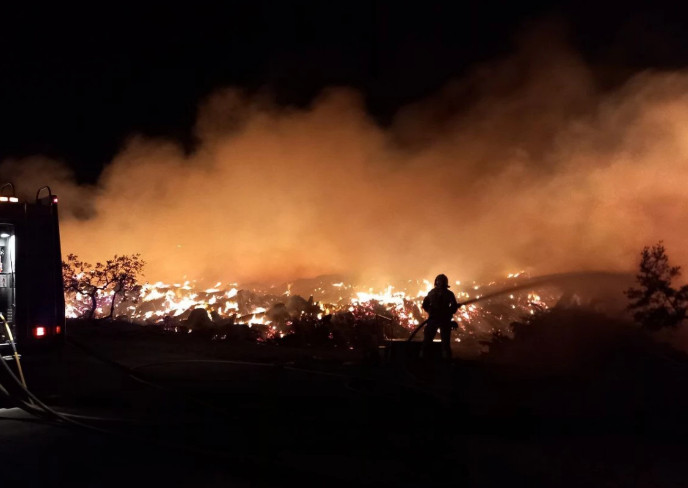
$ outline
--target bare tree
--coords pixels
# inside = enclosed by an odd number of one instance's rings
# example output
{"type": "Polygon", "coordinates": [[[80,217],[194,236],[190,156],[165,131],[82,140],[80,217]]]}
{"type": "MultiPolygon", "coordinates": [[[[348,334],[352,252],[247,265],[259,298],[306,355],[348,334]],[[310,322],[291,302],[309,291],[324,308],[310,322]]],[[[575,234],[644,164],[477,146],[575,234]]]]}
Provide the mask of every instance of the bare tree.
{"type": "Polygon", "coordinates": [[[103,285],[100,280],[102,264],[98,269],[91,264],[80,260],[76,254],[69,254],[66,260],[62,262],[62,266],[63,280],[65,293],[70,294],[78,294],[89,298],[90,306],[89,310],[83,316],[87,318],[93,318],[97,307],[97,299],[99,291],[103,289],[103,285]]]}
{"type": "Polygon", "coordinates": [[[688,308],[688,284],[678,289],[672,288],[672,280],[680,276],[680,267],[670,265],[663,243],[661,242],[651,247],[644,247],[641,253],[640,272],[635,276],[640,288],[630,288],[624,292],[631,302],[627,308],[633,312],[634,320],[641,324],[645,329],[656,330],[666,327],[676,327],[685,319],[688,308]]]}
{"type": "Polygon", "coordinates": [[[140,259],[140,254],[135,254],[118,256],[116,254],[113,259],[106,261],[103,271],[108,284],[106,289],[111,293],[111,300],[109,318],[113,318],[115,307],[115,303],[118,296],[122,298],[128,295],[131,301],[137,301],[141,287],[137,280],[142,274],[142,272],[145,262],[140,259]]]}
{"type": "Polygon", "coordinates": [[[140,259],[140,254],[124,255],[117,255],[103,264],[99,262],[94,265],[81,260],[74,254],[69,254],[62,264],[64,285],[64,292],[77,294],[88,297],[90,307],[84,316],[88,318],[95,318],[99,298],[110,298],[110,310],[107,317],[113,318],[117,297],[122,298],[126,296],[132,301],[136,301],[141,285],[138,284],[145,262],[140,259]]]}

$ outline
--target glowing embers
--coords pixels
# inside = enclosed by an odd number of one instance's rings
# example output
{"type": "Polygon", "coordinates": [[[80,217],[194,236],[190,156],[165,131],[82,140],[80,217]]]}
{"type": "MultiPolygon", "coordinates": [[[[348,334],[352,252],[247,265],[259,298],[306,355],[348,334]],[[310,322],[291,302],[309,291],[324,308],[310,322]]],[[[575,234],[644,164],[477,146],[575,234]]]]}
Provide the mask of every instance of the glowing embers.
{"type": "MultiPolygon", "coordinates": [[[[336,329],[374,323],[383,326],[385,337],[404,337],[427,317],[421,310],[422,301],[433,285],[426,280],[408,280],[377,288],[341,279],[315,279],[310,283],[296,287],[291,282],[281,287],[267,285],[261,289],[239,289],[237,283],[218,283],[209,288],[189,281],[175,284],[156,283],[143,285],[139,295],[117,303],[115,316],[135,323],[162,326],[164,330],[187,333],[192,329],[236,327],[243,334],[257,337],[261,340],[284,337],[302,327],[332,326],[336,329]],[[206,310],[208,320],[198,324],[191,317],[193,311],[200,308],[206,310]]],[[[516,286],[521,279],[528,279],[513,273],[499,280],[481,283],[471,281],[455,282],[455,292],[459,302],[472,302],[460,308],[456,316],[461,339],[488,340],[494,331],[508,328],[510,323],[543,309],[558,299],[558,295],[545,289],[513,291],[490,297],[496,291],[516,286]]],[[[67,313],[69,317],[86,316],[91,303],[73,295],[67,297],[67,313]]],[[[96,311],[97,317],[110,308],[111,297],[99,295],[96,311]]]]}

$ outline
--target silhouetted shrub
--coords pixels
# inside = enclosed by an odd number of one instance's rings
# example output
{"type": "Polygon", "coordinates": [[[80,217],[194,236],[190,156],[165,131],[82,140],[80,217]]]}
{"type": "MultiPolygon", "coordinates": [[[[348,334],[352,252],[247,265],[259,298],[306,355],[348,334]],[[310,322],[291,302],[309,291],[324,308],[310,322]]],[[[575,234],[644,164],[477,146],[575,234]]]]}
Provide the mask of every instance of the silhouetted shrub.
{"type": "Polygon", "coordinates": [[[610,318],[600,313],[583,309],[551,309],[531,316],[519,322],[512,323],[513,339],[500,333],[489,345],[489,351],[485,358],[489,362],[507,364],[515,368],[533,371],[539,371],[543,374],[559,374],[575,372],[587,373],[594,370],[614,356],[620,354],[632,354],[636,351],[652,349],[657,346],[651,338],[629,322],[610,318]]]}
{"type": "Polygon", "coordinates": [[[636,278],[640,288],[629,288],[625,293],[631,302],[627,308],[633,312],[634,320],[648,330],[658,330],[665,327],[676,327],[685,319],[688,308],[688,284],[676,290],[672,285],[672,280],[680,276],[680,266],[670,266],[668,257],[661,241],[651,248],[645,247],[641,253],[640,271],[636,278]]]}

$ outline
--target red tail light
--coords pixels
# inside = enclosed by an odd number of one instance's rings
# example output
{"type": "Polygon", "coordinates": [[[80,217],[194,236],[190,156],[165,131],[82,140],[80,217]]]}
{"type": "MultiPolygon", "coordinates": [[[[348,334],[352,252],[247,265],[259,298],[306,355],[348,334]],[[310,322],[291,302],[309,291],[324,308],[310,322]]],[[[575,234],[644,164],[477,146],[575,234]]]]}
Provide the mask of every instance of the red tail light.
{"type": "Polygon", "coordinates": [[[39,338],[46,336],[46,328],[42,326],[38,326],[34,327],[33,332],[34,337],[39,338]]]}
{"type": "Polygon", "coordinates": [[[61,326],[60,327],[59,325],[55,327],[55,333],[56,335],[61,334],[62,331],[61,326]]]}

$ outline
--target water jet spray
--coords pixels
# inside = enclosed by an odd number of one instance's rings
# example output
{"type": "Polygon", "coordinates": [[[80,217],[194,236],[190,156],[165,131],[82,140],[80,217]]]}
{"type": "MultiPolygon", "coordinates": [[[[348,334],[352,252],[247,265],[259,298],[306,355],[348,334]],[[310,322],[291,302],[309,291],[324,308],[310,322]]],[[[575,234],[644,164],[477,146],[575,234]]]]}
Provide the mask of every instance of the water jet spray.
{"type": "MultiPolygon", "coordinates": [[[[468,305],[526,289],[556,283],[561,284],[577,280],[586,279],[594,279],[598,281],[603,279],[612,280],[619,282],[623,281],[624,283],[632,279],[632,275],[628,273],[601,271],[583,271],[579,272],[574,272],[558,273],[531,278],[527,282],[514,286],[506,288],[484,295],[463,301],[459,303],[459,307],[468,305]]],[[[406,341],[411,342],[415,336],[427,323],[428,318],[415,328],[406,341]]]]}

